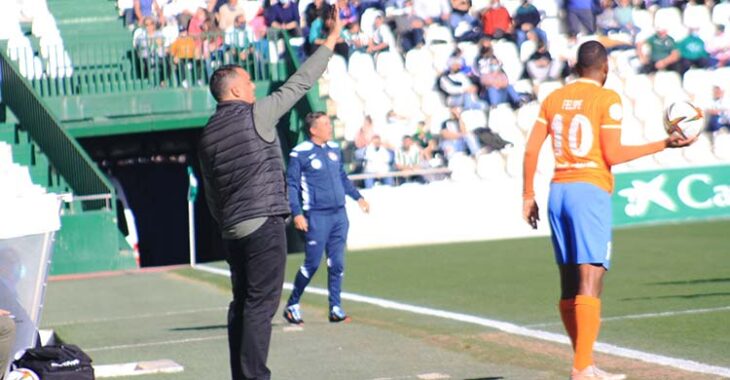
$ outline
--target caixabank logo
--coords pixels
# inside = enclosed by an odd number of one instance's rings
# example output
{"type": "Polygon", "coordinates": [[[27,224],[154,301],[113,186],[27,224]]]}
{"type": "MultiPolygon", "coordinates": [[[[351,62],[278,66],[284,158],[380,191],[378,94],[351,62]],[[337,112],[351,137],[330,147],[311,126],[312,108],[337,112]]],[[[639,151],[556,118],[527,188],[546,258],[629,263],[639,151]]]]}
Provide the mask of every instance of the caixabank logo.
{"type": "Polygon", "coordinates": [[[616,189],[614,199],[614,219],[616,225],[658,221],[709,218],[730,216],[730,166],[707,167],[631,173],[616,174],[616,189]]]}

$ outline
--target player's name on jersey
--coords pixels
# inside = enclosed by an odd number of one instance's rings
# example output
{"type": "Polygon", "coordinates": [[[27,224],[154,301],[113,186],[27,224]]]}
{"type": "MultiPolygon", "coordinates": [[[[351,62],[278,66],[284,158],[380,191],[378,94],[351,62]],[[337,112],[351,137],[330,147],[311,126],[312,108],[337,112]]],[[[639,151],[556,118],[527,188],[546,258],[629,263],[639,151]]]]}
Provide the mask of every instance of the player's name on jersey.
{"type": "Polygon", "coordinates": [[[578,100],[574,99],[565,99],[564,101],[563,99],[562,109],[567,111],[580,110],[582,107],[583,100],[582,99],[578,100]]]}
{"type": "Polygon", "coordinates": [[[570,169],[593,168],[598,168],[599,166],[598,164],[592,161],[587,161],[589,162],[570,163],[566,163],[564,162],[560,163],[556,163],[556,169],[570,169]]]}

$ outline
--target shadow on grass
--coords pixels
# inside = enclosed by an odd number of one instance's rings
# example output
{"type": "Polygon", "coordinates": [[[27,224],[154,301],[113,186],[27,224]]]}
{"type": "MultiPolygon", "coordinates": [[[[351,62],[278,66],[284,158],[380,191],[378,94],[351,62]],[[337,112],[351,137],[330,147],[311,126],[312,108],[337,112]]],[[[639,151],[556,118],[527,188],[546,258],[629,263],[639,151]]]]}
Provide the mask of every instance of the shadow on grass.
{"type": "Polygon", "coordinates": [[[227,329],[227,325],[211,325],[207,326],[201,326],[187,327],[173,328],[169,330],[171,331],[206,331],[210,330],[227,329]]]}
{"type": "Polygon", "coordinates": [[[656,299],[692,299],[712,297],[723,297],[730,296],[730,292],[717,292],[715,293],[701,293],[697,294],[677,295],[656,296],[638,297],[622,298],[621,301],[651,300],[656,299]]]}
{"type": "Polygon", "coordinates": [[[711,278],[707,279],[701,279],[691,280],[675,281],[659,282],[649,283],[646,285],[692,285],[701,284],[724,283],[730,283],[730,278],[711,278]]]}

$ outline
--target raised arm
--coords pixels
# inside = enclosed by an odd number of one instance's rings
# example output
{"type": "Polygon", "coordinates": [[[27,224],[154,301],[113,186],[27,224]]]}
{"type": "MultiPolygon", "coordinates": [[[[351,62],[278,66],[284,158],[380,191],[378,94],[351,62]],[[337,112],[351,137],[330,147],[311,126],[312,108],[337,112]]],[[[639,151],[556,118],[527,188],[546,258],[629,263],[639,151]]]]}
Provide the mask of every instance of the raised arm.
{"type": "MultiPolygon", "coordinates": [[[[324,72],[333,53],[334,48],[343,26],[338,16],[335,16],[335,24],[323,45],[307,60],[301,66],[293,76],[289,78],[285,84],[268,96],[256,102],[254,109],[254,117],[257,130],[261,130],[262,134],[273,134],[276,124],[280,117],[290,110],[296,103],[316,82],[324,72]]],[[[337,10],[335,6],[335,15],[338,15],[337,10]]]]}

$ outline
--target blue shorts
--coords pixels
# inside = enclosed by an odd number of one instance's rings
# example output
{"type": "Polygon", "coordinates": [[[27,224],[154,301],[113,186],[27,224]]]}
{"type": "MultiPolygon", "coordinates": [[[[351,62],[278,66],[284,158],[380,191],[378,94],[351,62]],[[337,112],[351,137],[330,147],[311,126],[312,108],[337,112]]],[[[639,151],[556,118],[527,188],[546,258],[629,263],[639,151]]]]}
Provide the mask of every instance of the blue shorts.
{"type": "Polygon", "coordinates": [[[570,264],[600,264],[609,270],[611,257],[612,219],[611,194],[593,184],[576,182],[578,183],[551,183],[548,205],[548,213],[555,256],[557,263],[561,265],[570,264]]]}

